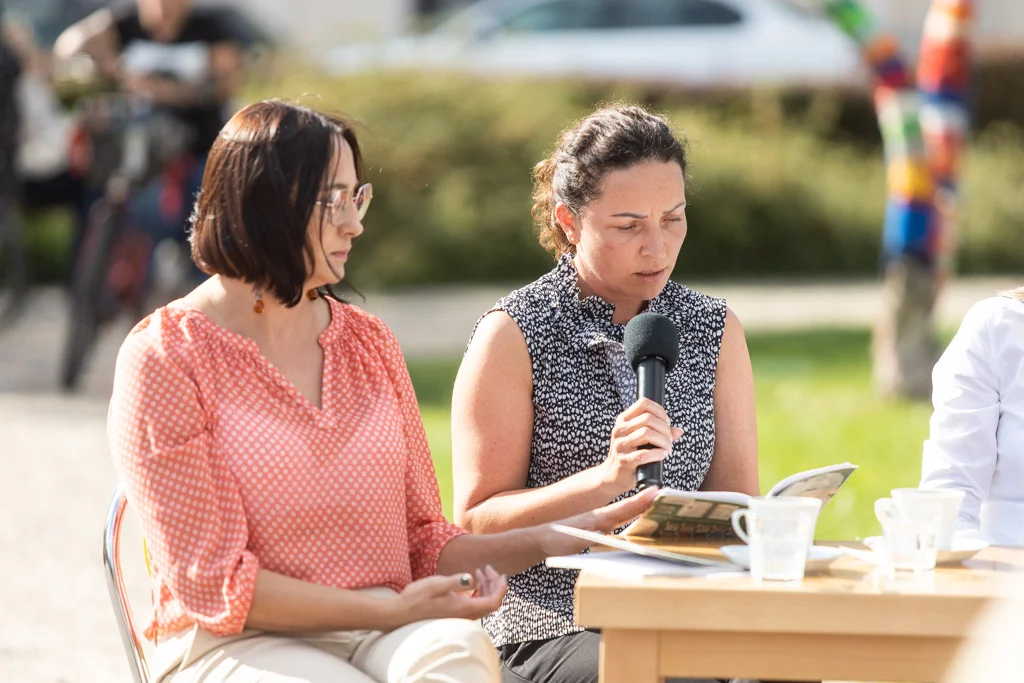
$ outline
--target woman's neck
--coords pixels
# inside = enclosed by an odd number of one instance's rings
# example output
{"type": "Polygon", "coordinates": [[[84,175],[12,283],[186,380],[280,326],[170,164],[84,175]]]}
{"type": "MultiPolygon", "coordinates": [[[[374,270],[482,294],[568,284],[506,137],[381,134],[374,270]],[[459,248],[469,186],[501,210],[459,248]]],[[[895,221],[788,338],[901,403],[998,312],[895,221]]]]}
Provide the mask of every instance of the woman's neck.
{"type": "Polygon", "coordinates": [[[625,324],[645,308],[647,301],[630,298],[617,297],[590,284],[594,279],[587,276],[585,268],[581,269],[577,263],[577,284],[581,300],[591,296],[595,296],[614,306],[614,311],[611,323],[616,324],[625,324]]]}
{"type": "Polygon", "coordinates": [[[262,311],[257,314],[255,307],[257,297],[252,285],[235,279],[214,276],[186,297],[216,323],[227,329],[253,339],[262,348],[278,348],[308,341],[310,334],[319,335],[330,322],[329,303],[320,299],[311,300],[304,296],[294,307],[289,307],[268,292],[261,292],[262,311]]]}

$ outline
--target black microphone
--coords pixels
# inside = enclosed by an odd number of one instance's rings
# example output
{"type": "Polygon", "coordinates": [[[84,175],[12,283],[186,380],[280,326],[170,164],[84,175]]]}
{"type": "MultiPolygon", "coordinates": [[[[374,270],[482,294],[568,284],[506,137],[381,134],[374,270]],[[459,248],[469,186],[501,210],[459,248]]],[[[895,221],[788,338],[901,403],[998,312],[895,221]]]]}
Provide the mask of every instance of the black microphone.
{"type": "MultiPolygon", "coordinates": [[[[678,331],[670,319],[657,313],[641,313],[630,320],[625,329],[623,343],[628,362],[637,374],[639,398],[648,398],[664,406],[666,374],[674,368],[678,359],[679,350],[678,331]]],[[[662,462],[642,464],[636,471],[637,483],[639,489],[662,485],[662,462]]]]}

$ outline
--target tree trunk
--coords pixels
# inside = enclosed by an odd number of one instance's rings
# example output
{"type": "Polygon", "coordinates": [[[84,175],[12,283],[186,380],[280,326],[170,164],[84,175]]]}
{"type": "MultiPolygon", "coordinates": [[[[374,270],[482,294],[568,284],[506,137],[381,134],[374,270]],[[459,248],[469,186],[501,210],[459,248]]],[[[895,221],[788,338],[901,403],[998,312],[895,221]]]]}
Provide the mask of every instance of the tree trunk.
{"type": "Polygon", "coordinates": [[[873,347],[875,388],[882,396],[927,399],[931,391],[931,371],[938,357],[938,345],[935,332],[933,314],[938,289],[934,269],[926,266],[915,258],[903,257],[889,261],[884,273],[882,286],[883,310],[874,328],[873,347]]]}
{"type": "Polygon", "coordinates": [[[882,313],[874,329],[873,350],[875,388],[884,396],[923,399],[931,394],[931,370],[939,355],[933,313],[941,286],[952,276],[958,239],[957,184],[968,125],[966,98],[968,75],[968,32],[976,0],[931,0],[924,28],[916,79],[912,79],[895,37],[880,29],[859,0],[821,0],[836,23],[861,46],[865,61],[874,74],[874,91],[887,164],[887,209],[883,240],[882,313]]]}

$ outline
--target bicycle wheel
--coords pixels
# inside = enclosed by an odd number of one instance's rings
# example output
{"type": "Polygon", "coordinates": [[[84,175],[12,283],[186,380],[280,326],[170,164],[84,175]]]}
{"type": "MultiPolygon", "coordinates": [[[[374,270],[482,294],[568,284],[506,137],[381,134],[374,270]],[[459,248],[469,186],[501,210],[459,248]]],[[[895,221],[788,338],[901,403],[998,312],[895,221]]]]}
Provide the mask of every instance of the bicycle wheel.
{"type": "Polygon", "coordinates": [[[115,246],[124,229],[123,213],[101,198],[91,212],[73,275],[71,294],[70,320],[63,353],[60,372],[60,385],[66,392],[76,389],[85,362],[92,348],[101,325],[117,308],[116,296],[108,287],[108,277],[115,246]]]}
{"type": "Polygon", "coordinates": [[[13,323],[24,304],[28,288],[28,276],[27,259],[20,220],[11,201],[0,197],[0,332],[13,323]]]}

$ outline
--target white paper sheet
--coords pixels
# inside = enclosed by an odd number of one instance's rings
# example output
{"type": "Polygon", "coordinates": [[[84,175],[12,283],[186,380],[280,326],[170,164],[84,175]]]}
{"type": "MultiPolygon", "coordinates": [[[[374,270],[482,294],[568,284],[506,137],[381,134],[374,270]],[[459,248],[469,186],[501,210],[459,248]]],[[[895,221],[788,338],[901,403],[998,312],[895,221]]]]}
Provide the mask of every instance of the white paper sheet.
{"type": "Polygon", "coordinates": [[[696,577],[726,573],[739,575],[745,573],[737,567],[725,565],[711,567],[690,565],[637,555],[628,551],[609,551],[577,555],[551,557],[546,560],[547,566],[583,570],[611,578],[630,581],[639,581],[646,577],[663,577],[667,576],[696,577]]]}

